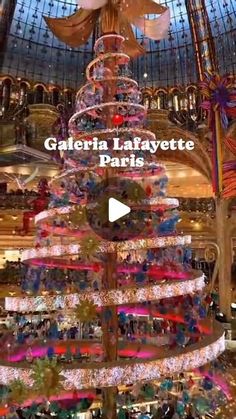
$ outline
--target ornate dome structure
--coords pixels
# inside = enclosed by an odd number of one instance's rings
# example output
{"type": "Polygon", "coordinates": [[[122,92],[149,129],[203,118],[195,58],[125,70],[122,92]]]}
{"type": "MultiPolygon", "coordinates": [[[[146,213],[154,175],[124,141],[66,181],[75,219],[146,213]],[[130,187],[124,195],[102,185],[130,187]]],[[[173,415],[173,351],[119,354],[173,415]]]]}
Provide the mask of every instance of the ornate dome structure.
{"type": "MultiPolygon", "coordinates": [[[[88,42],[80,48],[70,48],[56,38],[48,28],[44,20],[43,15],[51,17],[64,17],[72,15],[77,9],[76,0],[20,0],[12,2],[12,18],[5,50],[2,59],[2,72],[14,76],[65,87],[77,88],[84,82],[84,69],[93,56],[93,46],[97,34],[96,29],[88,42]]],[[[195,24],[192,19],[188,0],[168,0],[161,3],[170,7],[171,17],[171,24],[168,38],[161,41],[154,41],[144,37],[139,30],[134,29],[136,36],[140,43],[144,44],[147,54],[133,62],[133,73],[141,85],[167,87],[171,86],[184,85],[197,81],[198,77],[197,60],[195,40],[195,24]]],[[[215,52],[215,58],[216,64],[221,73],[236,73],[236,55],[235,51],[236,39],[235,29],[236,15],[236,6],[232,0],[205,0],[205,6],[207,10],[209,31],[213,35],[210,41],[215,52]]]]}

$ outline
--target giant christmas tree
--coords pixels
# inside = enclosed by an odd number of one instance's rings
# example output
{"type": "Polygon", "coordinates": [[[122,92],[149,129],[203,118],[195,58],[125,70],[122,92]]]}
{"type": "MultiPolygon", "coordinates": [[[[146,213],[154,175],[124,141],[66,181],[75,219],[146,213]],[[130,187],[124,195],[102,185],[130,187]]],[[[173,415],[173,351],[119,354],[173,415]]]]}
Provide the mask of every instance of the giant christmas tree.
{"type": "MultiPolygon", "coordinates": [[[[191,269],[190,237],[176,234],[178,200],[166,198],[167,179],[164,166],[157,163],[157,157],[143,150],[125,151],[112,151],[113,137],[119,138],[121,145],[138,137],[141,141],[155,139],[155,135],[147,129],[146,110],[141,103],[141,94],[137,82],[131,78],[127,49],[141,49],[131,35],[129,40],[114,33],[107,33],[97,40],[95,47],[96,58],[86,68],[87,83],[77,93],[76,112],[69,121],[69,134],[73,141],[91,141],[95,136],[97,143],[106,140],[109,146],[108,155],[123,163],[117,168],[99,166],[101,150],[71,150],[63,152],[63,168],[58,177],[50,182],[51,196],[49,208],[36,215],[37,234],[35,248],[22,252],[23,266],[21,289],[17,295],[6,297],[5,309],[16,313],[13,324],[4,341],[0,370],[1,384],[9,389],[7,399],[10,406],[18,406],[28,417],[37,413],[38,405],[50,401],[41,407],[45,415],[50,411],[59,418],[70,417],[71,407],[62,409],[63,401],[70,400],[74,410],[85,411],[89,404],[88,400],[98,399],[104,418],[124,417],[122,406],[128,402],[129,406],[141,397],[144,402],[157,400],[158,387],[165,395],[173,389],[175,376],[194,369],[197,374],[197,387],[208,393],[190,392],[194,381],[187,374],[184,379],[187,387],[179,388],[175,395],[176,409],[182,417],[191,403],[200,415],[207,411],[214,411],[220,401],[219,390],[229,397],[229,393],[214,370],[201,367],[213,360],[224,350],[224,338],[222,329],[206,318],[204,274],[191,269]],[[131,207],[131,214],[113,223],[108,221],[108,197],[117,195],[131,207]],[[143,157],[145,163],[143,167],[136,167],[134,162],[143,157]],[[74,409],[74,401],[84,400],[74,409]],[[130,396],[123,399],[124,391],[130,396]],[[60,408],[54,404],[55,400],[59,402],[60,408]]],[[[123,14],[132,14],[129,0],[120,14],[110,0],[104,14],[106,31],[111,23],[113,30],[124,30],[123,14]],[[119,26],[115,25],[118,14],[119,26]]],[[[68,36],[75,18],[82,24],[83,36],[89,35],[91,15],[97,19],[97,12],[87,12],[88,29],[84,24],[85,11],[68,19],[68,28],[63,33],[68,36]]],[[[63,126],[58,131],[58,141],[66,139],[65,121],[61,120],[63,126]]],[[[142,13],[152,13],[149,9],[142,9],[142,13]]],[[[152,2],[141,2],[150,6],[152,2]]],[[[0,413],[6,412],[7,406],[0,413]]],[[[141,13],[137,5],[137,13],[141,13]]]]}
{"type": "MultiPolygon", "coordinates": [[[[22,294],[6,298],[6,309],[18,313],[17,345],[10,346],[0,369],[2,384],[10,386],[11,404],[19,404],[22,408],[46,400],[62,400],[66,398],[96,398],[100,388],[102,395],[101,402],[103,417],[112,419],[123,414],[122,407],[124,403],[120,392],[130,390],[134,401],[141,391],[150,400],[155,399],[155,386],[159,384],[163,391],[171,391],[175,374],[197,369],[215,359],[224,349],[223,330],[206,318],[204,274],[191,269],[190,237],[177,234],[175,226],[179,218],[175,209],[178,205],[177,200],[166,198],[167,179],[164,166],[156,162],[156,157],[144,152],[134,151],[133,159],[144,157],[144,167],[131,167],[129,153],[118,152],[114,155],[110,147],[109,153],[118,159],[127,157],[126,164],[119,168],[100,168],[99,163],[99,151],[65,151],[63,156],[64,166],[59,176],[51,182],[51,201],[48,209],[36,215],[37,235],[35,248],[23,252],[22,258],[25,265],[22,280],[22,294]],[[107,202],[102,191],[110,187],[119,192],[130,206],[136,217],[125,217],[113,224],[107,220],[107,202]],[[25,341],[25,324],[21,313],[43,313],[47,323],[41,328],[32,339],[25,341]],[[30,390],[25,393],[26,384],[30,390]]],[[[106,140],[111,147],[113,137],[119,137],[122,144],[137,137],[143,140],[156,138],[146,127],[146,111],[141,102],[141,93],[129,70],[129,56],[123,51],[124,37],[116,34],[105,34],[94,43],[96,56],[86,69],[87,82],[77,93],[76,112],[69,121],[69,133],[73,140],[91,140],[94,136],[100,141],[106,140]]],[[[175,397],[179,412],[184,415],[186,406],[194,400],[181,393],[181,398],[175,397]]],[[[206,389],[211,390],[213,381],[206,370],[200,368],[199,373],[206,389]]],[[[196,409],[208,410],[216,408],[199,396],[195,404],[196,409]]],[[[80,405],[80,409],[86,409],[86,405],[80,405]]]]}

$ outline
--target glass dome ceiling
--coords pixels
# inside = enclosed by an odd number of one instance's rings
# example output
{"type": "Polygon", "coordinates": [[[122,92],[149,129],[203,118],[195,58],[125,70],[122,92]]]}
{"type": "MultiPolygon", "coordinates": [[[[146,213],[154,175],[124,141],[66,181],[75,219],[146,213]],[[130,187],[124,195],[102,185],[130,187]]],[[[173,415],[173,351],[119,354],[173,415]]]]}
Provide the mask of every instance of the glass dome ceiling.
{"type": "MultiPolygon", "coordinates": [[[[84,80],[84,69],[93,56],[93,45],[95,38],[95,33],[83,47],[71,49],[57,39],[46,26],[43,15],[54,17],[69,16],[77,10],[76,0],[18,0],[10,30],[3,62],[2,73],[10,74],[16,77],[21,77],[36,81],[55,84],[65,87],[78,88],[84,80]]],[[[136,30],[136,35],[140,42],[144,43],[147,51],[146,55],[133,62],[133,69],[134,75],[141,85],[159,86],[163,87],[186,84],[197,81],[197,75],[193,41],[186,6],[187,0],[168,0],[160,3],[170,6],[171,16],[171,24],[168,39],[161,41],[151,41],[143,37],[141,33],[136,30]],[[147,78],[142,77],[147,72],[147,78]]],[[[216,59],[221,73],[236,73],[236,5],[235,0],[205,0],[216,48],[216,59]]]]}

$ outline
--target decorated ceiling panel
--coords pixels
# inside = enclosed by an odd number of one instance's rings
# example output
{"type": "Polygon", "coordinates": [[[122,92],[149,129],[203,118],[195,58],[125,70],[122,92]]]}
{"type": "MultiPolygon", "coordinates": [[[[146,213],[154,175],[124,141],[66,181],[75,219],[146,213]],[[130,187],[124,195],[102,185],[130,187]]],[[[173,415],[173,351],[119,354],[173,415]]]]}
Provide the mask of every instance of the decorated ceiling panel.
{"type": "Polygon", "coordinates": [[[222,74],[225,73],[236,73],[236,5],[235,0],[206,0],[206,5],[209,17],[211,28],[215,43],[216,57],[219,70],[222,74]]]}

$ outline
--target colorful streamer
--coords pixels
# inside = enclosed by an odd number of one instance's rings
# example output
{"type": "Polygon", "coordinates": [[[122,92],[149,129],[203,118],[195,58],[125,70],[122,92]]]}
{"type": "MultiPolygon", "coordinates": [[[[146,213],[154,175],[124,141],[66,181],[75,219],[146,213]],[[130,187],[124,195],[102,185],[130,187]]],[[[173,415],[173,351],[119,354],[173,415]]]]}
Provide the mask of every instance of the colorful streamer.
{"type": "Polygon", "coordinates": [[[223,139],[224,133],[228,126],[230,118],[236,118],[236,92],[233,88],[233,80],[226,76],[222,77],[218,74],[206,73],[204,81],[200,83],[201,92],[205,99],[201,105],[203,109],[207,110],[209,119],[209,126],[212,133],[212,150],[213,176],[213,190],[216,195],[220,195],[223,188],[223,172],[222,174],[223,162],[222,154],[223,146],[223,139]]]}

